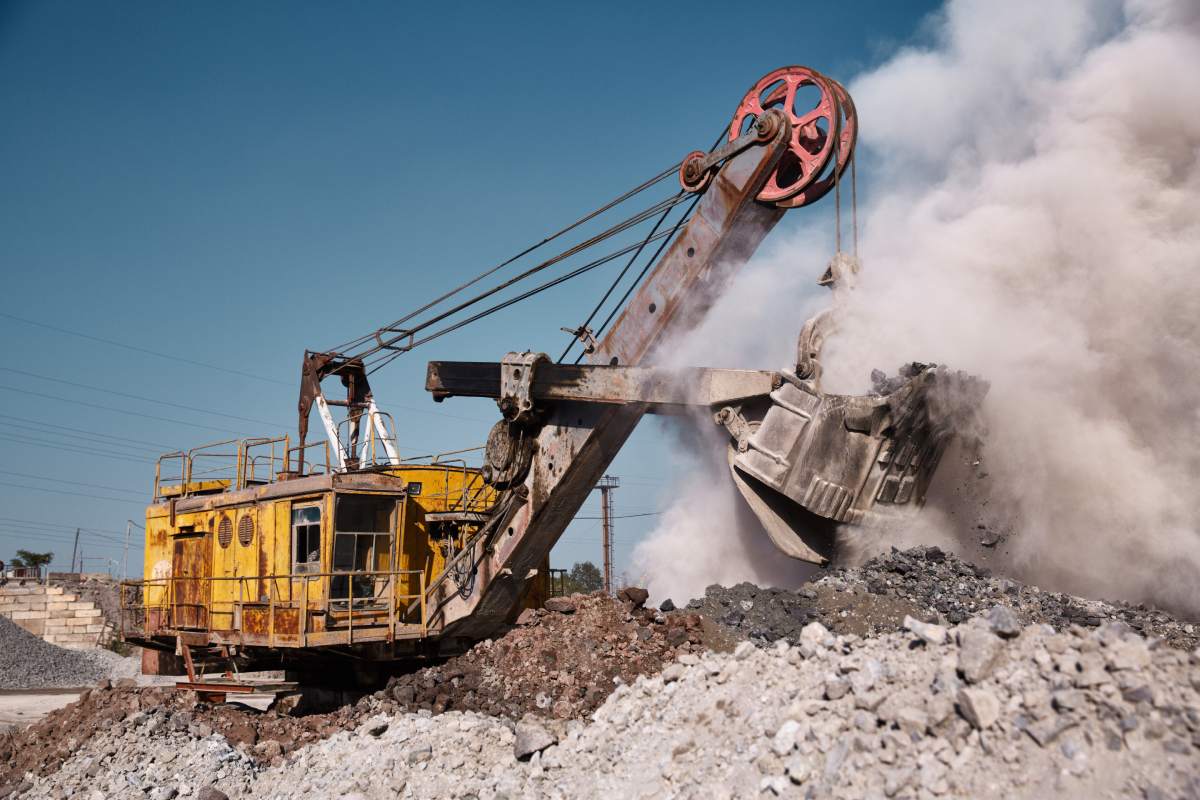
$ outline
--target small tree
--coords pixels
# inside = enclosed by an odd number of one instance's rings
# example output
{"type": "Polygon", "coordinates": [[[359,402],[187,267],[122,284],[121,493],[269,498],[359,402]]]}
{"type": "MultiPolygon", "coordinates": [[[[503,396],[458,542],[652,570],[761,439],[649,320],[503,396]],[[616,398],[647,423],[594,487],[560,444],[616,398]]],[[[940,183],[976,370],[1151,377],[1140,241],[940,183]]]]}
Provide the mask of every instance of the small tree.
{"type": "Polygon", "coordinates": [[[19,548],[16,552],[16,557],[13,561],[13,567],[26,567],[37,570],[51,562],[54,556],[53,552],[47,553],[36,553],[19,548]]]}
{"type": "Polygon", "coordinates": [[[600,591],[603,587],[603,579],[599,568],[589,561],[575,563],[566,577],[567,591],[572,592],[589,593],[600,591]]]}

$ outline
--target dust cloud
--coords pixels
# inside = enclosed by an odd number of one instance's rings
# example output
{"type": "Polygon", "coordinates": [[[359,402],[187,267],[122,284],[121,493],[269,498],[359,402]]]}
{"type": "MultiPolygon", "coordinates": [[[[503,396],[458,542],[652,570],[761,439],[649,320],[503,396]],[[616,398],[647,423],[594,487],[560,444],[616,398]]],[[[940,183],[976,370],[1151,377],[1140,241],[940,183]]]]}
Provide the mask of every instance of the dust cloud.
{"type": "MultiPolygon", "coordinates": [[[[862,392],[871,367],[891,369],[909,360],[933,361],[982,375],[992,386],[982,412],[989,432],[983,453],[992,491],[987,513],[1012,532],[1007,544],[1012,569],[1028,580],[1079,593],[1150,602],[1196,617],[1200,610],[1200,414],[1200,73],[1200,5],[1184,0],[1060,3],[950,2],[927,28],[932,44],[903,50],[849,84],[862,120],[859,156],[861,247],[864,272],[841,310],[840,327],[824,352],[826,390],[862,392]]],[[[809,288],[829,256],[827,232],[803,229],[763,253],[678,354],[680,363],[770,367],[791,363],[796,333],[806,316],[830,300],[809,288]]],[[[646,573],[656,596],[692,597],[713,581],[787,582],[774,555],[738,546],[736,493],[726,477],[699,497],[694,480],[724,472],[724,461],[694,446],[705,465],[681,477],[680,499],[634,555],[635,571],[646,573]]],[[[937,539],[961,537],[966,521],[927,507],[921,526],[937,539]]]]}

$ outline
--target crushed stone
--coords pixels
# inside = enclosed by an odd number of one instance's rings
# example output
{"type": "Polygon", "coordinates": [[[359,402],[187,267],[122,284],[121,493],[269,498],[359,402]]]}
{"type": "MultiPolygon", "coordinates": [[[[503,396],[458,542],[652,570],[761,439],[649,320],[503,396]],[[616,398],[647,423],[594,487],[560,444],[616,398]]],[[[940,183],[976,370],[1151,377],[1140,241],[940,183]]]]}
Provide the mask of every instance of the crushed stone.
{"type": "Polygon", "coordinates": [[[1108,621],[1121,621],[1142,634],[1164,640],[1170,646],[1190,651],[1200,645],[1200,626],[1147,606],[1088,599],[1044,590],[990,573],[936,547],[918,547],[903,551],[894,550],[857,567],[832,570],[793,591],[743,583],[731,587],[709,586],[704,597],[691,601],[687,606],[738,636],[764,644],[782,639],[797,645],[802,628],[816,620],[837,633],[867,636],[902,630],[906,618],[943,625],[957,624],[992,607],[1002,606],[1013,614],[1008,624],[1047,623],[1059,631],[1075,624],[1092,629],[1108,621]]]}

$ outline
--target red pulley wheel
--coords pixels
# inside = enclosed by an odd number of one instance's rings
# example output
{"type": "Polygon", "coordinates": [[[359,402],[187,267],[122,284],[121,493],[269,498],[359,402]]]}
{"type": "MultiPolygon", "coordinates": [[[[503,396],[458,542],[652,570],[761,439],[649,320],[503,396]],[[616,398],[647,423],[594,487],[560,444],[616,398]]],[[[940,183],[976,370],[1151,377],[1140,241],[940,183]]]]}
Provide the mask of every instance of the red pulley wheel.
{"type": "Polygon", "coordinates": [[[842,177],[843,173],[853,158],[857,134],[857,123],[856,110],[852,99],[846,89],[836,80],[825,78],[833,89],[840,107],[841,121],[836,152],[834,156],[835,162],[833,169],[829,170],[827,175],[811,183],[794,196],[777,203],[778,207],[795,208],[811,204],[827,194],[842,177]]]}
{"type": "Polygon", "coordinates": [[[738,137],[747,118],[761,116],[768,108],[778,108],[788,116],[793,128],[787,149],[757,199],[766,202],[784,201],[800,193],[821,175],[834,151],[834,145],[840,138],[841,109],[830,81],[818,72],[802,66],[790,66],[777,69],[760,79],[741,101],[730,125],[730,141],[738,137]],[[819,98],[811,109],[796,109],[797,92],[808,85],[819,89],[819,98]],[[824,119],[824,128],[818,125],[824,119]]]}

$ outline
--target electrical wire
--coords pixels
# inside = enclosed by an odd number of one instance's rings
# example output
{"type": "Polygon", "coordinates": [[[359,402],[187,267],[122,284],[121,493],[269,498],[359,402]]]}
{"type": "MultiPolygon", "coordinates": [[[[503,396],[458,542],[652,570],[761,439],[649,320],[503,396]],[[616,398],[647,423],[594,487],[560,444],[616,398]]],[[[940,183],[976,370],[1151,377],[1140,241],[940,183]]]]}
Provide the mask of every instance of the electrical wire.
{"type": "Polygon", "coordinates": [[[173,408],[223,417],[240,421],[266,425],[273,427],[280,427],[278,423],[216,411],[207,408],[197,407],[149,397],[143,395],[123,392],[96,386],[48,376],[8,366],[0,365],[0,370],[41,380],[104,393],[143,402],[165,406],[173,408]]]}
{"type": "Polygon", "coordinates": [[[22,323],[97,342],[178,362],[267,382],[290,386],[292,383],[248,372],[245,372],[162,352],[64,328],[2,312],[0,312],[1,317],[22,323]]]}
{"type": "Polygon", "coordinates": [[[115,498],[91,494],[74,492],[37,487],[33,487],[2,481],[0,481],[0,486],[15,488],[26,490],[82,497],[144,506],[146,504],[135,501],[122,498],[115,498]]]}
{"type": "Polygon", "coordinates": [[[61,478],[45,476],[0,469],[0,474],[10,475],[29,479],[44,480],[60,483],[64,483],[91,488],[135,494],[143,498],[147,494],[143,491],[67,480],[61,478]]]}
{"type": "Polygon", "coordinates": [[[152,464],[156,462],[152,459],[144,459],[121,453],[113,453],[70,446],[23,438],[7,434],[0,434],[0,439],[31,447],[88,455],[103,457],[140,464],[152,464]]]}

